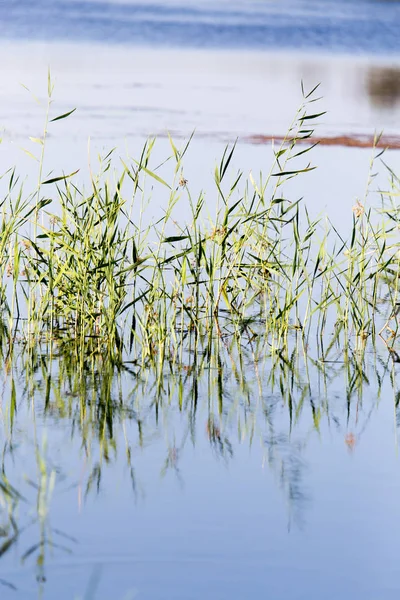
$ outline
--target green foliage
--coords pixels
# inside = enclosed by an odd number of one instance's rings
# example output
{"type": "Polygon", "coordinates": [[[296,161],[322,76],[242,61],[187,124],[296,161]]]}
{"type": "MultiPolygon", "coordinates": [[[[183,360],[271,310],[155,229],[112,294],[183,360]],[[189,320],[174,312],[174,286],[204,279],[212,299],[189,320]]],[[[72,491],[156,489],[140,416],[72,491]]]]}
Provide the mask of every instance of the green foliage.
{"type": "MultiPolygon", "coordinates": [[[[223,335],[243,335],[262,336],[264,343],[275,349],[285,347],[291,330],[301,331],[306,341],[311,332],[321,337],[338,329],[362,339],[381,330],[395,331],[384,319],[398,299],[399,248],[395,237],[399,227],[399,211],[395,202],[398,180],[390,169],[390,190],[382,195],[378,211],[368,207],[368,195],[348,213],[353,225],[350,238],[346,241],[330,222],[325,231],[322,219],[312,220],[300,199],[289,199],[284,190],[287,181],[315,169],[307,159],[313,147],[311,123],[324,113],[307,112],[314,93],[305,96],[266,176],[233,172],[231,167],[236,145],[226,148],[215,172],[215,216],[211,217],[202,192],[194,199],[184,175],[183,159],[189,144],[179,150],[170,137],[172,170],[169,183],[152,164],[153,139],[146,143],[139,159],[122,164],[122,172],[112,180],[113,150],[102,160],[98,176],[91,176],[91,188],[87,190],[76,187],[76,173],[42,179],[45,141],[49,122],[50,98],[43,135],[37,190],[25,199],[14,170],[9,175],[8,191],[2,202],[1,269],[0,303],[4,320],[3,332],[12,341],[18,333],[30,344],[42,340],[73,345],[77,353],[105,353],[115,363],[131,360],[159,362],[181,353],[188,337],[194,335],[195,343],[223,335]],[[144,224],[148,206],[162,201],[166,207],[160,219],[144,224]],[[191,220],[185,224],[175,216],[184,202],[191,208],[191,220]]],[[[72,111],[57,118],[68,118],[72,111]]]]}

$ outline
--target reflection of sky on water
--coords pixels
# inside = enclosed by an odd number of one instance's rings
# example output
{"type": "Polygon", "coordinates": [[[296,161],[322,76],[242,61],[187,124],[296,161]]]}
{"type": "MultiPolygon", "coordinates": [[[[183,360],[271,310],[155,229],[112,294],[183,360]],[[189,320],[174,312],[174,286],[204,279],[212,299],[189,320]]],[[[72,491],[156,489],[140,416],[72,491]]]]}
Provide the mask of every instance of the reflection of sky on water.
{"type": "MultiPolygon", "coordinates": [[[[309,362],[310,387],[298,352],[293,361],[274,357],[275,375],[270,361],[260,363],[261,390],[247,351],[238,378],[232,375],[230,349],[222,349],[218,362],[224,387],[219,396],[215,356],[196,380],[194,371],[165,372],[164,390],[159,397],[147,375],[117,377],[109,395],[100,396],[102,378],[96,377],[98,386],[92,391],[92,377],[87,370],[86,400],[76,388],[78,373],[59,379],[55,360],[49,373],[44,364],[36,370],[33,389],[26,385],[25,374],[17,384],[17,411],[12,434],[4,420],[8,441],[5,446],[4,463],[8,478],[26,497],[17,515],[21,533],[17,544],[0,558],[0,578],[18,587],[16,592],[1,586],[1,598],[37,599],[37,588],[44,587],[43,599],[85,597],[91,577],[99,582],[97,598],[122,598],[129,589],[150,600],[164,600],[166,589],[179,599],[243,600],[249,594],[254,598],[267,591],[272,597],[321,599],[362,595],[366,600],[391,599],[398,593],[396,541],[400,531],[396,516],[399,484],[396,453],[394,401],[398,375],[382,346],[376,360],[364,365],[361,379],[355,361],[346,366],[335,349],[332,353],[332,363],[313,365],[313,356],[309,362]],[[46,468],[58,473],[46,525],[50,537],[43,564],[36,563],[37,551],[26,557],[22,566],[19,558],[38,541],[38,524],[22,529],[36,515],[37,483],[39,475],[33,450],[36,435],[46,468]],[[182,374],[184,382],[183,406],[179,408],[176,381],[182,374]],[[215,444],[215,437],[230,443],[230,452],[226,456],[215,444]],[[41,445],[46,431],[47,450],[41,445]],[[36,424],[30,412],[35,405],[36,424]]],[[[10,381],[3,376],[4,411],[8,410],[10,381]]]]}
{"type": "MultiPolygon", "coordinates": [[[[28,138],[41,136],[45,111],[19,83],[24,84],[45,103],[47,84],[47,67],[50,63],[55,83],[52,117],[77,107],[71,118],[50,125],[45,171],[70,172],[81,169],[76,182],[88,181],[88,152],[90,152],[92,168],[96,169],[98,152],[104,156],[113,146],[117,147],[116,157],[139,156],[147,135],[172,133],[179,144],[195,130],[195,136],[185,162],[185,170],[194,194],[213,187],[213,166],[221,157],[225,143],[240,138],[234,162],[236,168],[255,173],[268,171],[272,158],[271,142],[256,147],[243,143],[243,137],[254,134],[283,135],[301,101],[300,79],[308,90],[321,80],[320,94],[323,99],[309,108],[328,112],[318,120],[316,135],[372,134],[383,129],[386,134],[399,134],[399,105],[389,106],[389,94],[396,95],[396,87],[379,86],[377,79],[398,73],[396,63],[344,58],[318,59],[309,55],[302,56],[255,53],[219,53],[217,61],[214,52],[178,51],[148,51],[139,49],[94,47],[93,52],[85,54],[85,46],[32,44],[27,47],[3,44],[0,53],[4,59],[0,64],[0,107],[3,142],[0,147],[4,170],[16,164],[18,171],[36,181],[37,165],[20,147],[34,153],[39,148],[28,138]]],[[[328,213],[336,221],[348,223],[347,215],[356,199],[364,196],[371,151],[321,147],[313,150],[312,161],[318,168],[304,177],[296,179],[291,193],[297,198],[303,196],[314,214],[328,213]]],[[[157,141],[153,168],[171,152],[166,138],[157,141]]],[[[186,218],[190,207],[183,207],[182,218],[186,218]]],[[[152,216],[160,202],[148,209],[152,216]]],[[[162,175],[170,178],[169,164],[162,175]]],[[[212,205],[213,192],[205,196],[212,205]]]]}
{"type": "Polygon", "coordinates": [[[21,82],[43,99],[47,88],[46,75],[49,64],[56,82],[54,104],[61,112],[72,106],[78,109],[67,125],[60,123],[57,131],[64,136],[85,141],[89,136],[94,140],[103,140],[111,144],[120,144],[127,140],[170,132],[186,136],[195,129],[198,135],[212,136],[221,140],[252,135],[283,135],[301,101],[300,82],[309,90],[321,81],[319,108],[328,112],[319,121],[318,134],[369,134],[382,129],[389,135],[400,131],[397,99],[399,92],[399,63],[393,60],[380,63],[375,60],[363,59],[353,60],[343,57],[321,59],[312,55],[226,52],[200,52],[188,50],[148,51],[143,49],[94,47],[92,52],[86,52],[87,46],[32,44],[27,52],[23,46],[5,44],[0,47],[1,59],[0,104],[2,125],[6,130],[5,138],[17,141],[39,133],[42,125],[43,111],[21,87],[21,82]]]}
{"type": "Polygon", "coordinates": [[[6,8],[0,16],[0,32],[2,37],[30,39],[96,41],[128,44],[232,48],[316,48],[320,50],[386,54],[399,52],[400,44],[397,28],[400,8],[397,2],[339,1],[313,0],[309,2],[289,0],[211,3],[207,1],[196,0],[190,3],[171,1],[145,3],[136,1],[118,2],[87,0],[20,0],[6,3],[6,8]]]}

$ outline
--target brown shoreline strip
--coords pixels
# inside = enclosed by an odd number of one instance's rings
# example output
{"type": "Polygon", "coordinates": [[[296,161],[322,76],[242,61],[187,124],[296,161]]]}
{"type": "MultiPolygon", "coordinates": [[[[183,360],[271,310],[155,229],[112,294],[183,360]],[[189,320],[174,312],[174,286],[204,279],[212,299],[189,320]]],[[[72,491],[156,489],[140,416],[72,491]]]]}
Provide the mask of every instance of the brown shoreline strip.
{"type": "MultiPolygon", "coordinates": [[[[374,136],[360,135],[340,135],[338,136],[329,136],[323,137],[313,136],[309,138],[302,139],[298,139],[296,143],[313,144],[318,143],[323,146],[337,146],[357,148],[372,148],[374,145],[374,136]]],[[[260,145],[274,141],[279,144],[283,142],[285,138],[281,136],[265,135],[252,135],[241,138],[245,142],[256,145],[260,145]]],[[[400,149],[400,136],[381,136],[379,140],[374,146],[378,148],[400,149]]]]}
{"type": "MultiPolygon", "coordinates": [[[[297,144],[305,144],[310,145],[319,144],[322,146],[329,146],[372,149],[375,141],[375,147],[381,149],[387,149],[400,150],[400,135],[382,135],[378,140],[378,136],[362,134],[346,134],[342,135],[312,136],[297,139],[297,144]]],[[[285,141],[289,143],[293,138],[280,135],[262,134],[238,135],[235,137],[231,134],[220,132],[206,132],[196,131],[196,138],[216,140],[226,143],[233,142],[235,139],[241,143],[256,145],[270,144],[273,142],[278,145],[285,141]]],[[[176,138],[187,139],[187,135],[179,131],[171,131],[170,129],[169,134],[176,138]]],[[[164,131],[151,134],[155,137],[165,138],[169,135],[164,131]]]]}

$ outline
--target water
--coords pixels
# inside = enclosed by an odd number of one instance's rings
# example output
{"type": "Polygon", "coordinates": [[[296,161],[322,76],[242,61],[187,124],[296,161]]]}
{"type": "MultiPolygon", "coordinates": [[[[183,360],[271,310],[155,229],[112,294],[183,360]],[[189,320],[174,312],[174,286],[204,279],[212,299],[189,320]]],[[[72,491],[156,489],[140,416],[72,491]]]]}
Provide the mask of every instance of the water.
{"type": "MultiPolygon", "coordinates": [[[[300,351],[294,359],[260,362],[256,373],[250,352],[243,347],[242,366],[233,372],[230,354],[236,350],[215,346],[216,354],[192,370],[177,366],[174,373],[165,369],[162,389],[158,391],[151,373],[132,366],[110,380],[111,369],[98,363],[88,366],[81,379],[73,360],[62,354],[50,360],[42,349],[23,364],[17,359],[12,370],[3,374],[3,446],[5,475],[24,500],[8,503],[19,533],[8,549],[2,548],[0,573],[2,598],[140,598],[225,599],[263,596],[316,600],[322,597],[395,598],[399,592],[395,549],[399,533],[397,499],[400,486],[397,451],[399,369],[382,347],[378,347],[378,360],[346,361],[335,349],[318,371],[313,365],[315,350],[304,364],[300,351]],[[12,414],[11,380],[16,387],[16,407],[12,414]],[[51,491],[52,472],[56,483],[51,491]]],[[[13,539],[14,531],[4,509],[2,519],[4,541],[13,539]]]]}
{"type": "MultiPolygon", "coordinates": [[[[346,55],[323,58],[310,54],[300,55],[229,51],[161,50],[122,46],[93,45],[90,53],[86,44],[31,43],[26,46],[4,41],[0,85],[0,126],[3,142],[0,146],[0,157],[4,171],[17,164],[20,175],[29,177],[33,186],[37,180],[37,164],[23,149],[37,156],[39,148],[29,137],[39,138],[42,133],[46,109],[47,69],[50,64],[55,86],[50,116],[54,117],[77,107],[76,112],[68,119],[50,125],[44,173],[70,173],[80,168],[77,182],[88,181],[88,154],[93,168],[97,168],[97,155],[116,147],[114,166],[119,170],[122,160],[138,159],[147,135],[158,135],[155,167],[169,155],[170,148],[166,135],[169,131],[179,146],[195,131],[195,136],[185,160],[185,171],[194,194],[212,183],[214,165],[221,158],[225,144],[239,140],[233,167],[248,172],[268,171],[272,160],[271,137],[284,135],[301,101],[301,79],[308,90],[320,81],[322,100],[314,107],[328,113],[317,121],[316,136],[329,139],[333,136],[367,136],[372,147],[373,132],[383,130],[387,136],[399,139],[400,106],[398,90],[395,84],[400,70],[394,59],[387,63],[374,57],[351,60],[346,55]],[[254,145],[250,140],[259,135],[268,136],[263,145],[254,145]],[[21,83],[31,90],[32,95],[22,87],[21,83]],[[32,94],[40,99],[39,105],[32,94]]],[[[314,216],[327,210],[336,223],[343,221],[343,214],[351,211],[356,199],[364,196],[371,153],[371,148],[355,149],[322,145],[312,151],[312,161],[318,168],[296,184],[293,194],[305,198],[314,216]]],[[[395,169],[398,159],[395,151],[386,158],[395,169]]]]}
{"type": "MultiPolygon", "coordinates": [[[[300,343],[293,357],[266,352],[256,365],[250,344],[238,352],[232,340],[219,340],[201,365],[187,352],[181,364],[165,367],[158,387],[154,370],[127,362],[119,374],[97,357],[87,363],[81,377],[75,358],[59,348],[52,356],[40,345],[27,355],[19,345],[12,364],[5,359],[1,377],[1,442],[4,470],[0,492],[0,599],[124,599],[240,600],[250,598],[305,600],[352,598],[391,600],[399,597],[397,551],[399,535],[398,500],[400,489],[398,453],[399,399],[399,368],[395,357],[380,340],[361,357],[355,352],[347,359],[335,345],[324,364],[318,347],[312,344],[305,359],[300,343]]],[[[168,155],[167,130],[180,142],[197,129],[184,169],[194,197],[204,188],[211,209],[216,197],[210,191],[214,165],[226,144],[240,137],[230,176],[238,169],[268,172],[272,155],[271,142],[254,146],[252,136],[281,137],[301,99],[300,80],[309,89],[321,80],[321,110],[329,111],[318,123],[318,136],[371,136],[380,129],[397,139],[400,134],[400,3],[371,1],[207,1],[151,3],[61,0],[0,0],[0,53],[1,171],[15,164],[29,184],[37,178],[37,164],[22,149],[37,153],[37,146],[28,138],[41,136],[44,116],[48,65],[56,82],[51,116],[77,108],[72,118],[51,125],[44,172],[58,174],[82,168],[76,180],[88,182],[88,162],[95,167],[97,155],[117,146],[115,165],[139,152],[148,134],[160,135],[153,160],[160,162],[168,155]],[[42,104],[19,85],[28,86],[42,104]]],[[[304,195],[312,217],[327,212],[337,228],[349,220],[356,196],[363,199],[371,151],[338,146],[317,147],[312,158],[318,169],[288,188],[294,199],[304,195]]],[[[159,195],[145,217],[156,218],[161,204],[159,195]]],[[[399,157],[393,150],[386,158],[397,169],[399,157]]],[[[189,208],[183,207],[180,216],[185,221],[189,208]]]]}
{"type": "Polygon", "coordinates": [[[103,43],[194,47],[199,48],[235,48],[254,49],[301,48],[319,50],[363,53],[394,54],[399,53],[400,45],[397,26],[400,15],[400,8],[396,2],[355,0],[344,2],[312,0],[308,2],[300,0],[274,1],[220,2],[216,4],[206,0],[188,3],[180,1],[153,2],[145,3],[133,0],[125,2],[66,0],[24,0],[4,2],[0,23],[1,38],[46,40],[99,41],[103,43]]]}

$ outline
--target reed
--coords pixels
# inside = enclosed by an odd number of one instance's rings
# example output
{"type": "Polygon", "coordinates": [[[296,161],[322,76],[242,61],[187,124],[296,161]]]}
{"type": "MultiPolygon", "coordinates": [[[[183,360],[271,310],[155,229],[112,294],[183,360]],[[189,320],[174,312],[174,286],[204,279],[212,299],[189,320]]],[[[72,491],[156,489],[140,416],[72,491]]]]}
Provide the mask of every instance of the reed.
{"type": "Polygon", "coordinates": [[[212,217],[203,192],[194,199],[184,175],[184,160],[191,138],[180,150],[170,137],[171,180],[167,182],[151,164],[155,140],[147,141],[139,159],[123,162],[119,175],[112,168],[113,151],[103,158],[97,175],[91,174],[91,188],[81,190],[76,183],[76,173],[42,179],[47,134],[52,121],[69,117],[71,112],[49,119],[52,85],[50,80],[44,132],[40,145],[38,188],[27,196],[14,171],[9,173],[8,189],[2,201],[1,272],[0,305],[3,317],[3,339],[22,339],[30,346],[43,339],[58,346],[66,345],[83,360],[97,353],[106,354],[115,365],[130,361],[163,365],[166,358],[179,361],[188,348],[198,351],[217,337],[231,336],[262,339],[265,346],[276,352],[287,346],[291,330],[300,331],[306,345],[310,334],[326,340],[326,334],[343,330],[345,340],[354,335],[359,341],[386,330],[393,336],[397,323],[384,322],[398,299],[399,250],[395,235],[399,225],[399,212],[395,201],[399,179],[384,163],[390,176],[388,191],[380,193],[380,206],[368,206],[371,175],[382,154],[375,149],[365,198],[353,207],[351,237],[345,240],[329,221],[325,229],[323,219],[311,220],[304,202],[287,197],[284,184],[315,169],[310,160],[315,125],[322,113],[313,111],[316,88],[306,95],[275,155],[268,175],[256,177],[230,170],[236,144],[227,148],[215,170],[215,213],[212,217]],[[144,226],[146,208],[167,194],[167,204],[161,217],[144,226]],[[183,202],[190,206],[191,218],[186,224],[175,217],[183,202]]]}
{"type": "MultiPolygon", "coordinates": [[[[346,239],[327,218],[311,219],[304,202],[289,196],[285,183],[312,170],[313,128],[320,114],[312,110],[315,90],[306,95],[277,151],[268,175],[248,176],[231,168],[236,145],[227,147],[214,173],[214,203],[211,209],[203,192],[194,197],[185,176],[185,156],[191,139],[179,149],[170,137],[171,152],[163,171],[154,165],[154,140],[147,141],[139,158],[125,161],[117,172],[113,170],[114,152],[103,157],[97,174],[91,173],[89,189],[78,187],[76,174],[43,177],[47,132],[51,126],[51,79],[43,138],[37,142],[40,150],[38,186],[28,194],[13,169],[2,177],[7,187],[1,204],[0,305],[0,348],[3,365],[1,385],[2,468],[0,474],[1,536],[0,559],[11,549],[19,553],[23,563],[35,564],[39,593],[43,594],[50,553],[71,553],[77,541],[49,518],[60,494],[71,493],[80,510],[86,501],[109,484],[108,473],[123,469],[119,481],[128,482],[135,497],[143,495],[145,477],[141,473],[140,455],[156,440],[158,444],[147,469],[155,467],[160,477],[174,476],[180,484],[186,475],[181,460],[188,447],[206,443],[216,459],[229,464],[241,444],[260,447],[262,462],[276,477],[287,505],[289,522],[301,520],[307,498],[305,451],[311,435],[338,434],[352,452],[383,397],[387,398],[389,380],[393,395],[394,430],[400,421],[396,364],[400,359],[392,344],[397,332],[399,273],[399,180],[374,146],[366,195],[349,213],[350,235],[346,239]],[[387,188],[379,191],[377,205],[372,204],[371,184],[378,160],[387,171],[387,188]],[[163,216],[148,223],[147,209],[163,198],[163,216]],[[188,223],[177,217],[184,202],[191,209],[188,223]],[[364,389],[368,388],[372,402],[363,408],[364,389]],[[160,175],[170,166],[170,179],[160,175]],[[378,346],[378,333],[385,343],[378,346]]],[[[1,586],[18,590],[19,578],[0,579],[1,586]]]]}

